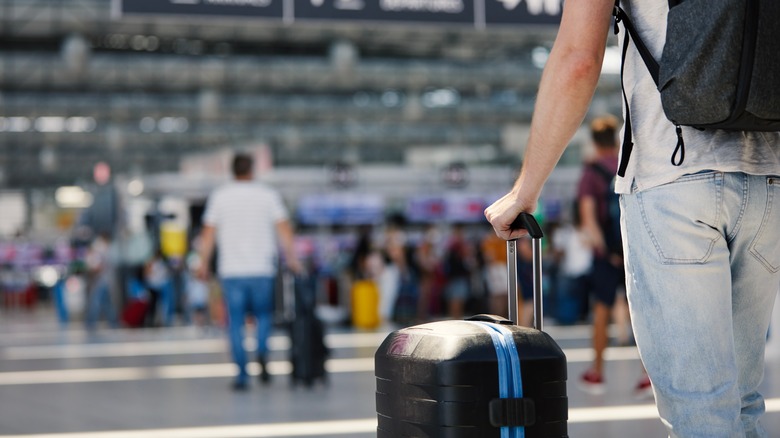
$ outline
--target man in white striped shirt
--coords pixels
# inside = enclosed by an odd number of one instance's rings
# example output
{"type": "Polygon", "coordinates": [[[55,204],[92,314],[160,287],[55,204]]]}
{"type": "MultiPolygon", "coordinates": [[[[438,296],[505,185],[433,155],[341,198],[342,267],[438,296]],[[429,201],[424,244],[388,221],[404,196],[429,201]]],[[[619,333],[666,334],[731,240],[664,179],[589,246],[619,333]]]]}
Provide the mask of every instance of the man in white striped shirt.
{"type": "Polygon", "coordinates": [[[253,179],[253,159],[247,154],[238,154],[233,158],[232,169],[234,181],[218,188],[209,197],[203,217],[201,256],[202,262],[198,273],[201,278],[208,278],[210,262],[215,246],[219,249],[217,271],[223,290],[228,316],[228,330],[233,359],[238,368],[238,374],[232,385],[232,389],[240,391],[248,389],[249,377],[246,368],[246,353],[243,346],[243,335],[244,315],[249,312],[256,318],[257,336],[257,357],[261,369],[260,376],[261,382],[266,383],[271,379],[267,367],[267,340],[272,329],[272,315],[274,296],[274,285],[278,254],[278,243],[283,248],[286,265],[295,272],[301,272],[302,268],[294,250],[294,235],[287,211],[278,192],[272,188],[253,179]]]}

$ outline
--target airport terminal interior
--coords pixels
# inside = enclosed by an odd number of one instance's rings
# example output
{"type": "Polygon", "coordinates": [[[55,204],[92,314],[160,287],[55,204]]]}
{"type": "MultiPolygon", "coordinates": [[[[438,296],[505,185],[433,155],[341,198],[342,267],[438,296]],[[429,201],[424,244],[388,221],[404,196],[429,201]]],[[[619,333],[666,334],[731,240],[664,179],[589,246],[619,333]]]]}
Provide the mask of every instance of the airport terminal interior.
{"type": "MultiPolygon", "coordinates": [[[[448,239],[462,229],[475,255],[464,315],[494,311],[487,286],[484,249],[494,235],[482,211],[510,188],[521,165],[539,81],[560,20],[562,0],[0,0],[0,438],[103,438],[376,437],[374,354],[389,332],[411,325],[456,317],[441,292],[447,276],[440,267],[423,295],[417,276],[388,293],[382,275],[393,271],[393,261],[377,256],[376,302],[357,304],[355,259],[363,243],[380,255],[388,242],[401,240],[411,261],[426,247],[441,262],[448,239]],[[279,191],[295,227],[295,250],[308,269],[316,318],[324,323],[325,377],[307,383],[292,379],[290,328],[295,325],[295,278],[282,269],[275,285],[274,323],[267,368],[271,382],[261,382],[257,365],[250,365],[251,383],[247,392],[230,390],[236,371],[230,356],[220,284],[213,280],[195,289],[191,266],[208,194],[230,179],[230,159],[237,151],[253,156],[256,177],[279,191]],[[100,234],[110,235],[117,254],[108,312],[91,314],[87,259],[90,243],[100,234]],[[129,317],[131,305],[151,297],[143,272],[160,254],[165,273],[153,315],[139,320],[129,317]]],[[[601,394],[583,390],[576,383],[593,359],[588,299],[561,295],[552,240],[544,239],[544,328],[560,345],[568,360],[569,436],[579,438],[666,437],[651,396],[634,392],[643,372],[624,305],[615,307],[606,357],[606,385],[601,394]]],[[[572,221],[571,208],[583,162],[593,153],[586,124],[576,135],[544,189],[536,216],[548,234],[572,221]]],[[[607,114],[621,116],[618,42],[610,39],[600,82],[586,120],[607,114]]],[[[768,401],[764,427],[780,436],[780,336],[769,335],[763,393],[768,401]]],[[[248,319],[246,348],[253,351],[252,321],[248,319]]],[[[780,327],[780,310],[776,309],[772,327],[780,327]]]]}

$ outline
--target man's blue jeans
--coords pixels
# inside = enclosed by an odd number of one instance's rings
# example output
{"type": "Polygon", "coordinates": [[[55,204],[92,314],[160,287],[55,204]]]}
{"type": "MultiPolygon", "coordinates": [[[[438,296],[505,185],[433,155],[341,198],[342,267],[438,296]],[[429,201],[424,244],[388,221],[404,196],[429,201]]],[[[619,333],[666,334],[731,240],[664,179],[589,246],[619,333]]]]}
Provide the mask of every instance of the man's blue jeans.
{"type": "Polygon", "coordinates": [[[267,343],[273,324],[274,277],[259,276],[257,277],[225,277],[221,279],[224,297],[228,314],[228,332],[233,361],[238,368],[237,382],[244,383],[248,382],[248,374],[246,368],[246,353],[243,343],[243,331],[246,313],[255,316],[257,332],[257,355],[266,355],[268,350],[267,343]]]}
{"type": "Polygon", "coordinates": [[[88,330],[94,330],[98,323],[101,313],[104,313],[106,320],[111,327],[117,326],[117,312],[112,302],[110,286],[110,282],[105,278],[99,278],[94,285],[92,285],[88,295],[85,323],[88,330]]]}
{"type": "Polygon", "coordinates": [[[640,354],[652,381],[659,413],[671,436],[681,438],[768,437],[758,418],[765,411],[764,400],[757,390],[763,377],[765,341],[774,301],[780,285],[780,178],[737,173],[703,172],[685,176],[672,183],[621,197],[622,221],[627,273],[627,288],[633,326],[640,354]]]}

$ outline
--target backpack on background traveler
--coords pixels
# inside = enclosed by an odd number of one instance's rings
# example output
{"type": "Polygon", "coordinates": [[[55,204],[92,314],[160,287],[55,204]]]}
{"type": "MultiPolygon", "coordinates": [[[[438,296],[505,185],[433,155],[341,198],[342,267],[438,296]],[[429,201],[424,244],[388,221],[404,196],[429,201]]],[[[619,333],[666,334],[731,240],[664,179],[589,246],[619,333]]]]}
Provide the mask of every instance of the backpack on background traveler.
{"type": "Polygon", "coordinates": [[[593,163],[588,166],[604,180],[607,185],[607,189],[604,193],[607,213],[606,219],[599,218],[599,222],[609,254],[616,254],[623,255],[623,249],[620,225],[620,213],[619,196],[615,190],[615,177],[613,173],[597,163],[593,163]]]}
{"type": "MultiPolygon", "coordinates": [[[[699,129],[719,129],[737,131],[780,131],[780,17],[780,0],[669,0],[669,12],[667,16],[667,33],[661,59],[655,60],[637,32],[627,13],[620,7],[620,0],[616,0],[614,11],[616,33],[621,22],[627,31],[623,42],[622,57],[625,61],[629,39],[633,40],[660,93],[664,112],[676,129],[678,141],[671,158],[672,165],[679,166],[684,161],[685,149],[681,126],[689,126],[699,129]]],[[[624,177],[632,147],[630,113],[624,88],[623,92],[626,114],[622,158],[617,174],[624,177]]]]}

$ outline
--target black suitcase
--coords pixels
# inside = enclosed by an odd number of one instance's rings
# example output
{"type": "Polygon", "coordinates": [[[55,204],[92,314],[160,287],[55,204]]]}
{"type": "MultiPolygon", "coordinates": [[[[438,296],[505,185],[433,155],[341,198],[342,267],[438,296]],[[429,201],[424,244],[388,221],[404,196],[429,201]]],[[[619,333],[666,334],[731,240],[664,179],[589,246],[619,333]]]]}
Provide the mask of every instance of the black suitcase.
{"type": "Polygon", "coordinates": [[[386,338],[375,354],[376,406],[378,420],[377,437],[382,438],[417,437],[458,438],[464,437],[539,438],[567,438],[568,402],[566,392],[567,367],[565,355],[549,335],[542,331],[541,268],[541,229],[532,216],[523,213],[518,220],[533,238],[534,268],[534,328],[518,327],[512,321],[517,321],[517,257],[515,240],[507,243],[508,254],[510,319],[492,315],[479,315],[467,321],[441,321],[397,330],[386,338]]]}
{"type": "Polygon", "coordinates": [[[292,386],[301,383],[310,388],[317,379],[327,382],[327,376],[325,368],[325,362],[328,355],[328,351],[324,339],[324,325],[315,312],[316,302],[315,298],[316,288],[316,276],[295,276],[293,281],[294,299],[294,318],[289,324],[291,342],[290,359],[292,365],[291,382],[292,386]]]}

